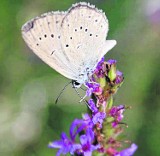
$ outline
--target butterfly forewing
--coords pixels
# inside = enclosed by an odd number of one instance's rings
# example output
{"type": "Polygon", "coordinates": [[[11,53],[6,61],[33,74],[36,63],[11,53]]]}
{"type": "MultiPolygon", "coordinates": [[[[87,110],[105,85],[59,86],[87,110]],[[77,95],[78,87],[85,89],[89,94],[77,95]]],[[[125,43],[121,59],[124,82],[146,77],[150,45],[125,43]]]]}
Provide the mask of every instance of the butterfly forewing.
{"type": "Polygon", "coordinates": [[[36,55],[40,57],[43,61],[56,70],[63,75],[71,79],[75,78],[73,73],[74,73],[70,66],[69,61],[63,50],[61,46],[61,24],[62,20],[65,15],[65,13],[54,13],[50,12],[34,19],[26,23],[22,28],[22,34],[24,39],[27,44],[33,51],[36,55]]]}
{"type": "Polygon", "coordinates": [[[99,56],[99,52],[101,48],[104,44],[106,39],[106,37],[108,30],[108,21],[103,13],[99,10],[94,7],[87,4],[87,5],[83,3],[79,3],[71,8],[68,12],[64,18],[62,22],[62,40],[62,46],[66,53],[71,63],[75,66],[77,70],[76,69],[77,74],[81,72],[85,72],[85,68],[93,68],[100,58],[98,58],[99,56]]]}

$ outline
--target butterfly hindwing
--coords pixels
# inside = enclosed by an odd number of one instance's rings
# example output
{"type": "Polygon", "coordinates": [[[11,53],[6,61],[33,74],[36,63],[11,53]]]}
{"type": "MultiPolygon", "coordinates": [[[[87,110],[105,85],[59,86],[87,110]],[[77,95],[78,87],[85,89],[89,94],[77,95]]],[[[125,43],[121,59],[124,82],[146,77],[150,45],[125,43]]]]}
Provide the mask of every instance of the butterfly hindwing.
{"type": "Polygon", "coordinates": [[[65,13],[61,12],[62,13],[53,12],[49,12],[51,13],[47,13],[28,22],[22,27],[22,35],[24,39],[27,44],[33,51],[36,55],[40,57],[43,61],[56,70],[63,75],[71,79],[75,78],[73,73],[74,73],[70,66],[69,61],[64,51],[61,46],[61,24],[62,20],[65,15],[65,13]]]}

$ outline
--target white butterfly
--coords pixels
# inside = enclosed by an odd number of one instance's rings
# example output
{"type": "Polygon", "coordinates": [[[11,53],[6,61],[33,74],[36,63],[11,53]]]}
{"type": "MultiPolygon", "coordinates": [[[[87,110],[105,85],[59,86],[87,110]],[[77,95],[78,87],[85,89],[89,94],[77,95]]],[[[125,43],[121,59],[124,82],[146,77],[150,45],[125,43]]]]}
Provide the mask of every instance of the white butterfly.
{"type": "Polygon", "coordinates": [[[99,10],[94,6],[84,2],[73,5],[67,12],[52,12],[46,13],[27,22],[22,28],[22,35],[24,39],[28,46],[32,49],[34,53],[38,56],[46,63],[61,74],[70,79],[74,80],[75,84],[80,86],[86,82],[92,74],[95,69],[97,64],[104,55],[117,44],[115,40],[105,40],[108,32],[108,21],[104,13],[100,10],[99,10]]]}

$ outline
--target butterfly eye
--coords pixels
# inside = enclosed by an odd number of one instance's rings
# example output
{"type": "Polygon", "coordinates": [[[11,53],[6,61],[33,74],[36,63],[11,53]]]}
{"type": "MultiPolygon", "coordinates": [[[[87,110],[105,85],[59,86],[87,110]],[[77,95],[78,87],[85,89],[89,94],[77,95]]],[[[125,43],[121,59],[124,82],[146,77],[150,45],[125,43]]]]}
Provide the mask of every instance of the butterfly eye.
{"type": "Polygon", "coordinates": [[[81,88],[79,87],[83,84],[81,84],[75,80],[72,80],[72,84],[73,88],[81,88]]]}

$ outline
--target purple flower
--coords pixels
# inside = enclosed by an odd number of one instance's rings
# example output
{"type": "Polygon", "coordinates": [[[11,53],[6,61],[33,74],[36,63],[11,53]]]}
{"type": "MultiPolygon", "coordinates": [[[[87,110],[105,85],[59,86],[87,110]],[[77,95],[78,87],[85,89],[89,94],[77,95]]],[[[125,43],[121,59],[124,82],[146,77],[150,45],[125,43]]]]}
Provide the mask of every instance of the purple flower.
{"type": "Polygon", "coordinates": [[[70,136],[72,140],[73,141],[74,141],[77,135],[78,134],[82,131],[86,131],[88,129],[92,129],[94,125],[91,118],[88,114],[83,114],[83,119],[75,119],[72,123],[70,127],[70,136]]]}
{"type": "Polygon", "coordinates": [[[117,108],[118,107],[114,106],[110,109],[110,114],[112,117],[116,116],[117,112],[117,108]]]}
{"type": "Polygon", "coordinates": [[[107,114],[103,112],[99,112],[97,113],[93,116],[92,120],[94,124],[94,125],[98,123],[100,124],[100,126],[99,124],[100,128],[102,128],[102,124],[104,119],[105,119],[106,115],[107,114]]]}
{"type": "Polygon", "coordinates": [[[106,153],[110,156],[116,156],[117,152],[118,154],[117,150],[113,149],[115,148],[109,147],[106,151],[106,153]]]}
{"type": "Polygon", "coordinates": [[[56,141],[49,143],[48,147],[51,148],[59,148],[58,152],[57,152],[56,156],[60,156],[61,154],[65,154],[69,153],[72,147],[72,141],[70,140],[69,139],[65,133],[63,132],[61,135],[61,140],[56,141]]]}
{"type": "Polygon", "coordinates": [[[86,133],[86,134],[80,136],[80,145],[79,143],[77,147],[79,148],[75,148],[75,152],[80,155],[81,154],[83,154],[85,156],[92,156],[92,153],[93,151],[98,149],[99,147],[100,149],[100,145],[92,145],[93,140],[94,142],[94,138],[93,131],[90,129],[88,129],[86,133]]]}
{"type": "Polygon", "coordinates": [[[90,114],[85,113],[87,114],[83,114],[82,116],[84,120],[85,123],[88,124],[89,124],[90,121],[91,123],[91,119],[89,115],[90,114]]]}
{"type": "Polygon", "coordinates": [[[102,57],[97,66],[97,67],[100,66],[101,66],[101,64],[106,60],[104,59],[106,58],[102,57]]]}
{"type": "Polygon", "coordinates": [[[112,59],[110,59],[107,61],[110,65],[118,63],[117,62],[117,61],[112,59]]]}
{"type": "Polygon", "coordinates": [[[136,144],[132,144],[131,147],[128,148],[123,150],[117,154],[115,155],[118,156],[132,156],[134,154],[138,147],[136,144]]]}
{"type": "Polygon", "coordinates": [[[104,61],[104,56],[99,62],[97,65],[96,70],[95,68],[94,74],[96,74],[98,78],[105,76],[104,75],[103,69],[101,68],[103,68],[102,65],[104,61]]]}
{"type": "Polygon", "coordinates": [[[123,77],[123,73],[119,71],[117,71],[116,74],[116,78],[115,83],[118,84],[122,82],[124,78],[123,77]]]}
{"type": "Polygon", "coordinates": [[[111,124],[113,128],[117,127],[118,123],[117,121],[113,121],[111,124]]]}
{"type": "Polygon", "coordinates": [[[97,65],[96,69],[97,71],[102,69],[102,65],[105,60],[104,56],[99,62],[97,65]]]}
{"type": "Polygon", "coordinates": [[[79,155],[88,156],[92,156],[93,151],[97,150],[96,152],[102,153],[102,155],[115,156],[132,156],[137,149],[138,148],[136,144],[132,144],[131,147],[125,149],[121,151],[118,151],[119,147],[122,147],[120,142],[118,138],[122,131],[120,124],[122,124],[121,120],[124,118],[123,113],[126,109],[124,105],[112,106],[113,101],[112,96],[117,90],[120,85],[122,84],[123,80],[123,76],[122,72],[121,72],[116,69],[116,65],[117,61],[111,59],[104,63],[104,56],[99,62],[92,76],[89,81],[84,84],[87,88],[86,95],[89,96],[93,95],[95,97],[95,101],[90,98],[87,103],[88,108],[90,109],[89,113],[83,114],[82,119],[75,119],[72,123],[70,127],[70,138],[64,133],[61,134],[61,139],[57,141],[51,142],[49,145],[50,148],[58,148],[58,152],[57,152],[56,156],[65,155],[67,154],[81,156],[79,155]],[[107,133],[105,133],[105,128],[106,130],[107,133]]]}
{"type": "Polygon", "coordinates": [[[112,117],[116,117],[118,120],[122,120],[123,116],[124,109],[125,111],[124,105],[120,105],[118,106],[113,106],[110,110],[110,114],[112,117]]]}
{"type": "Polygon", "coordinates": [[[116,127],[121,120],[122,120],[124,116],[123,115],[124,109],[125,111],[124,105],[118,105],[120,106],[115,106],[111,108],[109,114],[110,112],[110,115],[116,120],[112,122],[112,127],[116,127]]]}
{"type": "Polygon", "coordinates": [[[90,120],[89,117],[87,121],[85,121],[82,119],[75,119],[72,123],[70,127],[70,136],[73,141],[74,141],[77,135],[78,134],[83,130],[85,130],[89,124],[90,120]]]}
{"type": "Polygon", "coordinates": [[[97,113],[98,111],[97,107],[96,107],[94,102],[93,99],[91,99],[88,101],[89,105],[88,105],[90,109],[93,113],[97,113]]]}
{"type": "Polygon", "coordinates": [[[102,93],[102,88],[101,90],[100,84],[96,83],[88,83],[87,81],[86,85],[88,88],[86,92],[87,97],[88,96],[91,96],[92,93],[97,93],[98,94],[102,93]]]}

